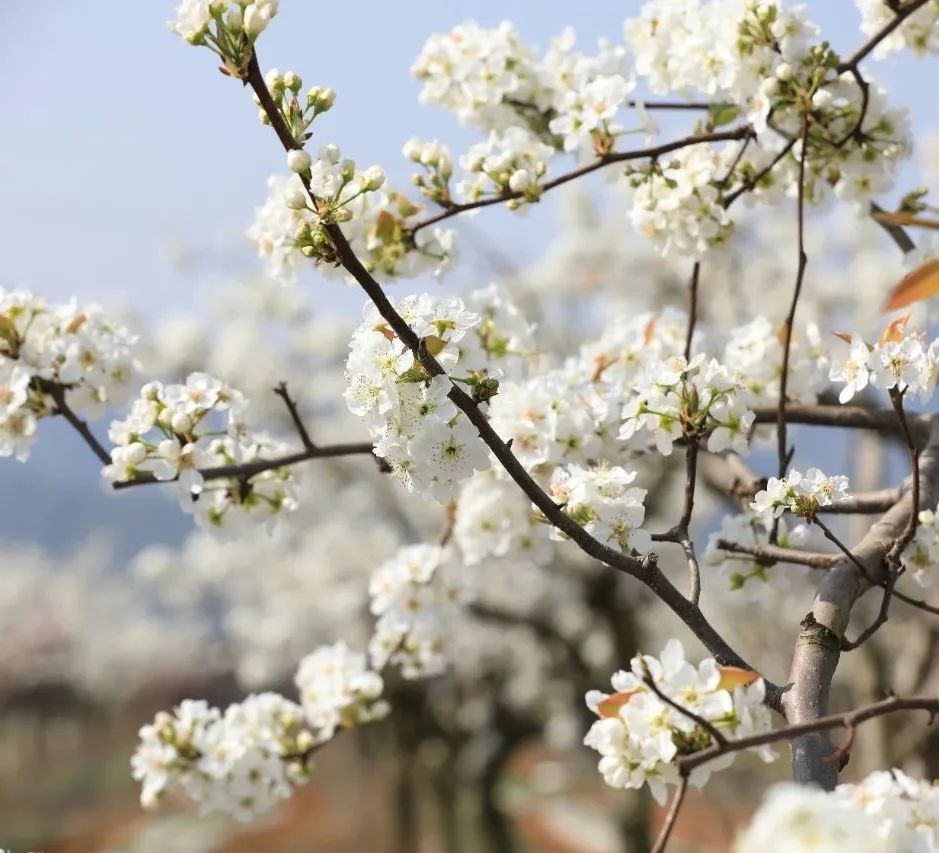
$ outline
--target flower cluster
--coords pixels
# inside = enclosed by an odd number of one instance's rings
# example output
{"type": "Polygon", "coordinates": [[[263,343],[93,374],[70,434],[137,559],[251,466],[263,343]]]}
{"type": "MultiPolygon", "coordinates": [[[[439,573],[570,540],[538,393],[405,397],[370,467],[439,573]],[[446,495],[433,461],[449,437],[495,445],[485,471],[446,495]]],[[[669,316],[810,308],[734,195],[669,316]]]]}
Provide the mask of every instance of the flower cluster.
{"type": "MultiPolygon", "coordinates": [[[[637,477],[636,472],[600,464],[586,469],[578,465],[557,467],[551,477],[549,492],[556,502],[563,505],[563,511],[598,540],[629,554],[632,550],[645,551],[651,549],[652,541],[648,533],[639,529],[645,518],[644,501],[647,493],[645,489],[629,486],[637,477]]],[[[551,528],[552,538],[564,538],[556,528],[551,528]]]]}
{"type": "Polygon", "coordinates": [[[191,44],[207,47],[218,55],[228,73],[235,77],[244,78],[254,43],[278,11],[279,0],[184,0],[176,9],[176,18],[168,23],[169,28],[191,44]]]}
{"type": "Polygon", "coordinates": [[[240,821],[247,821],[271,809],[277,802],[290,796],[296,786],[308,778],[307,758],[316,742],[304,724],[302,707],[276,694],[264,693],[250,696],[240,703],[230,705],[223,714],[202,700],[184,700],[173,713],[159,712],[153,723],[140,728],[140,744],[132,759],[133,777],[142,783],[141,804],[147,808],[155,807],[168,789],[178,786],[199,806],[201,815],[217,812],[230,814],[240,821]]]}
{"type": "Polygon", "coordinates": [[[352,249],[370,271],[390,276],[413,276],[430,270],[439,275],[453,259],[453,231],[431,226],[411,233],[422,208],[397,191],[380,191],[385,181],[384,172],[375,165],[359,174],[353,161],[343,160],[337,147],[329,144],[320,150],[315,160],[302,151],[291,151],[287,163],[296,174],[287,178],[275,176],[268,180],[268,197],[264,205],[256,209],[254,222],[247,232],[248,238],[256,245],[259,255],[267,260],[269,273],[276,278],[293,280],[303,258],[314,259],[325,274],[333,273],[339,262],[323,223],[340,222],[352,249]],[[302,184],[307,179],[315,202],[302,184]]]}
{"type": "Polygon", "coordinates": [[[644,4],[638,17],[625,21],[624,27],[626,42],[633,55],[637,72],[655,93],[698,91],[715,101],[730,101],[744,105],[757,93],[760,80],[772,75],[779,64],[798,61],[805,51],[806,38],[818,32],[805,18],[803,6],[784,11],[779,3],[730,0],[651,0],[644,4]]]}
{"type": "Polygon", "coordinates": [[[306,720],[319,743],[332,738],[338,728],[348,728],[378,720],[387,715],[390,706],[380,698],[384,687],[381,676],[368,668],[364,654],[351,651],[345,643],[340,641],[330,646],[323,646],[301,660],[295,678],[306,720]]]}
{"type": "Polygon", "coordinates": [[[651,366],[635,383],[633,389],[634,396],[624,404],[619,438],[630,441],[645,431],[651,433],[659,453],[670,455],[674,440],[682,436],[695,440],[708,436],[708,449],[715,453],[730,448],[741,451],[747,448],[748,434],[755,415],[745,407],[741,387],[726,367],[713,359],[706,363],[702,353],[688,361],[682,356],[675,356],[651,366]]]}
{"type": "Polygon", "coordinates": [[[771,572],[764,562],[750,555],[723,550],[716,545],[720,540],[751,546],[770,544],[771,533],[775,525],[776,536],[775,543],[783,547],[796,549],[804,547],[810,530],[806,524],[797,524],[790,529],[785,518],[774,519],[773,514],[767,511],[762,513],[748,512],[735,515],[724,515],[719,530],[710,535],[704,558],[705,562],[726,576],[730,590],[745,590],[750,600],[760,600],[764,592],[764,585],[772,580],[784,585],[792,572],[771,572]]]}
{"type": "MultiPolygon", "coordinates": [[[[638,656],[632,660],[630,671],[617,671],[612,678],[613,694],[590,691],[586,697],[587,705],[597,716],[583,742],[600,753],[599,770],[607,784],[613,787],[638,789],[647,783],[656,801],[665,804],[668,785],[679,781],[675,759],[708,747],[712,736],[691,718],[664,702],[645,682],[647,672],[664,695],[714,726],[728,738],[741,738],[771,729],[770,712],[763,704],[765,685],[756,673],[718,665],[714,659],[705,659],[697,668],[687,662],[680,641],[669,640],[658,659],[650,656],[638,656]]],[[[692,771],[691,782],[699,786],[705,783],[711,772],[729,766],[735,755],[730,753],[692,771]]],[[[763,747],[754,750],[766,761],[775,757],[770,749],[763,747]]]]}
{"type": "MultiPolygon", "coordinates": [[[[601,155],[611,152],[617,138],[626,129],[615,119],[635,85],[630,72],[625,65],[625,49],[621,46],[613,48],[602,43],[599,57],[589,58],[573,51],[573,31],[569,30],[561,38],[556,40],[544,58],[542,76],[550,69],[554,72],[550,81],[555,92],[552,104],[554,115],[548,126],[551,132],[562,138],[564,151],[601,155]]],[[[643,128],[648,134],[656,128],[643,116],[643,128]]]]}
{"type": "Polygon", "coordinates": [[[628,172],[630,184],[634,189],[629,217],[633,226],[640,234],[654,241],[662,256],[674,253],[699,258],[710,249],[725,242],[734,228],[725,208],[717,182],[726,171],[725,158],[714,147],[702,144],[687,147],[675,153],[672,159],[664,162],[652,161],[628,172]]]}
{"type": "MultiPolygon", "coordinates": [[[[489,468],[488,451],[478,435],[478,431],[447,397],[451,385],[444,377],[430,376],[385,321],[372,303],[365,305],[363,322],[353,334],[346,369],[348,387],[344,395],[351,411],[364,418],[375,441],[375,453],[386,460],[410,490],[443,502],[454,497],[457,485],[474,471],[489,468]]],[[[427,349],[453,377],[468,372],[465,381],[480,389],[493,380],[484,379],[485,364],[469,364],[462,357],[458,344],[480,321],[479,315],[467,310],[461,298],[436,299],[426,295],[406,297],[395,307],[427,349]]]]}
{"type": "Polygon", "coordinates": [[[529,131],[521,127],[514,126],[502,131],[491,131],[487,140],[473,145],[460,160],[460,165],[469,173],[468,177],[458,183],[457,190],[465,200],[473,202],[485,197],[500,196],[518,193],[522,197],[509,201],[509,208],[517,207],[522,201],[536,202],[541,193],[539,182],[547,172],[547,161],[555,151],[552,147],[542,142],[529,131]]]}
{"type": "Polygon", "coordinates": [[[825,507],[848,499],[848,477],[841,475],[826,476],[818,468],[810,468],[804,475],[794,469],[783,479],[772,477],[768,480],[766,489],[758,491],[750,507],[757,513],[772,512],[774,518],[781,517],[787,510],[799,516],[809,519],[813,518],[819,507],[825,507]]]}
{"type": "Polygon", "coordinates": [[[353,653],[342,642],[319,648],[301,661],[296,677],[302,705],[274,693],[253,694],[222,712],[200,700],[185,700],[171,713],[162,712],[140,730],[140,743],[132,761],[133,777],[142,783],[141,802],[147,809],[156,806],[167,790],[178,785],[200,808],[200,813],[223,812],[245,822],[271,809],[277,802],[290,796],[298,785],[309,780],[309,761],[314,751],[332,738],[337,731],[384,718],[389,708],[380,697],[383,687],[381,676],[367,669],[364,655],[353,653]]]}
{"type": "Polygon", "coordinates": [[[407,159],[418,164],[425,170],[426,174],[416,173],[411,180],[423,195],[440,204],[447,204],[451,202],[450,182],[453,172],[453,160],[449,148],[437,140],[421,140],[415,137],[405,143],[402,152],[407,159]]]}
{"type": "Polygon", "coordinates": [[[262,434],[250,434],[242,418],[247,404],[242,394],[215,378],[203,373],[192,373],[183,384],[149,383],[143,387],[125,419],[112,421],[108,434],[115,446],[111,452],[111,463],[103,468],[103,475],[109,482],[125,482],[145,473],[160,481],[177,481],[182,509],[194,514],[198,523],[214,531],[237,529],[245,524],[260,523],[297,508],[292,487],[293,476],[288,468],[277,468],[256,474],[248,478],[220,477],[206,481],[201,470],[244,464],[275,457],[284,451],[284,446],[262,434]]]}
{"type": "MultiPolygon", "coordinates": [[[[522,43],[511,24],[505,23],[494,29],[482,28],[470,21],[453,28],[449,33],[431,36],[412,68],[412,74],[424,83],[420,100],[452,110],[461,121],[487,131],[526,128],[554,149],[601,154],[611,151],[617,137],[625,131],[616,117],[635,85],[625,47],[600,39],[596,55],[586,55],[574,49],[576,40],[573,28],[566,29],[542,56],[522,43]]],[[[653,132],[654,127],[639,108],[637,129],[653,132]]]]}
{"type": "MultiPolygon", "coordinates": [[[[293,139],[302,146],[311,135],[309,129],[316,118],[321,114],[331,109],[335,101],[335,93],[332,89],[315,86],[310,88],[301,100],[300,94],[303,84],[302,78],[296,72],[290,71],[282,73],[277,69],[271,69],[265,75],[265,83],[277,108],[279,115],[290,132],[293,139]]],[[[271,120],[262,106],[259,97],[255,94],[254,99],[259,111],[259,118],[263,124],[270,124],[271,120]]]]}
{"type": "Polygon", "coordinates": [[[845,383],[839,395],[839,401],[844,404],[869,385],[882,390],[896,389],[899,393],[918,393],[922,402],[926,403],[933,395],[939,373],[939,338],[927,345],[922,334],[895,332],[884,335],[873,347],[857,336],[852,336],[846,357],[833,360],[829,378],[834,382],[845,383]]]}
{"type": "Polygon", "coordinates": [[[411,68],[412,75],[423,83],[419,101],[440,106],[454,112],[461,122],[487,129],[516,124],[518,112],[510,103],[532,103],[537,99],[538,81],[531,50],[521,41],[511,22],[504,22],[496,28],[486,29],[469,20],[444,34],[431,35],[411,68]]]}
{"type": "Polygon", "coordinates": [[[124,328],[107,320],[96,306],[79,306],[74,302],[48,307],[42,299],[23,291],[6,291],[0,287],[0,456],[14,455],[24,462],[36,435],[37,421],[58,411],[56,398],[59,394],[69,407],[93,414],[99,413],[106,404],[120,402],[137,367],[131,351],[135,340],[124,328]]]}
{"type": "Polygon", "coordinates": [[[405,547],[373,573],[369,587],[372,614],[378,616],[369,645],[371,664],[379,670],[390,662],[401,667],[402,675],[409,680],[432,676],[443,672],[447,663],[453,619],[470,596],[451,553],[445,547],[429,545],[414,545],[405,547]]]}
{"type": "MultiPolygon", "coordinates": [[[[930,0],[920,8],[907,17],[904,22],[879,43],[874,53],[876,57],[881,58],[906,48],[921,56],[927,53],[939,53],[939,4],[934,0],[930,0]]],[[[861,29],[866,35],[870,36],[880,31],[894,19],[896,12],[891,5],[880,0],[854,0],[862,16],[861,29]]]]}
{"type": "Polygon", "coordinates": [[[626,40],[635,56],[636,70],[657,93],[698,91],[722,106],[711,111],[710,124],[722,124],[741,112],[760,136],[735,166],[736,176],[726,175],[722,182],[728,190],[733,177],[741,188],[749,188],[763,167],[779,154],[784,181],[769,173],[759,181],[763,192],[771,185],[792,187],[796,181],[802,145],[798,140],[787,154],[782,149],[784,138],[799,140],[805,123],[807,128],[805,190],[807,199],[820,201],[831,187],[842,198],[863,200],[890,187],[896,163],[910,152],[910,135],[905,111],[887,107],[883,91],[874,83],[862,87],[849,71],[838,74],[839,58],[826,43],[809,44],[819,30],[805,18],[804,7],[785,8],[774,2],[727,0],[650,0],[637,18],[625,22],[626,40]]]}
{"type": "Polygon", "coordinates": [[[856,784],[839,785],[834,792],[826,792],[818,788],[787,783],[772,788],[746,830],[737,839],[734,853],[760,853],[768,849],[790,851],[826,850],[835,853],[882,853],[886,851],[931,851],[939,848],[939,785],[914,779],[897,769],[889,771],[875,771],[856,784]]]}

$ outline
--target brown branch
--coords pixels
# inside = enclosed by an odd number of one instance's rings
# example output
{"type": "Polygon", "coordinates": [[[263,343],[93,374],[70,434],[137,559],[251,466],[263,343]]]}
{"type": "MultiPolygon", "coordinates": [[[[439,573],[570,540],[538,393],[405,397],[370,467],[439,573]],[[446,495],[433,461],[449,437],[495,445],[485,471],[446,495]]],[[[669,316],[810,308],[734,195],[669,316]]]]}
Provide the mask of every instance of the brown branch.
{"type": "Polygon", "coordinates": [[[886,38],[904,22],[913,13],[926,4],[930,0],[913,0],[909,4],[899,9],[893,19],[885,25],[837,67],[837,72],[840,74],[857,68],[858,64],[864,59],[886,38]]]}
{"type": "Polygon", "coordinates": [[[717,108],[734,106],[732,103],[726,102],[688,101],[628,100],[627,106],[633,108],[641,104],[646,110],[681,111],[706,111],[717,108]]]}
{"type": "Polygon", "coordinates": [[[683,773],[680,777],[662,828],[649,853],[664,853],[684,800],[689,781],[687,775],[683,773]]]}
{"type": "MultiPolygon", "coordinates": [[[[812,721],[791,725],[775,730],[729,741],[722,745],[712,745],[700,751],[678,758],[677,762],[680,771],[688,772],[723,755],[786,740],[794,741],[801,737],[837,729],[849,730],[868,720],[898,712],[923,710],[930,714],[929,725],[933,724],[935,717],[939,712],[939,698],[928,696],[905,698],[892,696],[849,712],[822,716],[812,721]]],[[[829,749],[824,758],[828,759],[837,751],[829,749]]],[[[837,775],[837,768],[832,766],[832,771],[837,775]]],[[[834,763],[829,760],[827,765],[834,763]]]]}
{"type": "Polygon", "coordinates": [[[771,544],[751,545],[724,539],[717,539],[716,546],[719,550],[751,556],[758,562],[769,564],[783,562],[805,566],[818,570],[824,570],[829,568],[841,559],[839,555],[802,551],[771,544]]]}
{"type": "Polygon", "coordinates": [[[891,237],[903,253],[908,253],[917,247],[906,231],[901,225],[886,218],[889,214],[875,202],[870,202],[870,213],[875,222],[881,226],[891,237]]]}
{"type": "MultiPolygon", "coordinates": [[[[886,557],[909,522],[913,496],[908,492],[872,525],[865,535],[850,551],[851,557],[840,560],[825,572],[817,591],[811,612],[803,619],[796,644],[789,678],[790,686],[781,699],[782,709],[790,723],[810,723],[826,716],[830,687],[840,656],[842,642],[854,604],[873,585],[879,586],[886,581],[886,557]]],[[[793,740],[793,767],[796,781],[811,782],[830,790],[837,782],[837,768],[822,761],[833,751],[830,740],[822,730],[806,730],[806,734],[793,740]]],[[[939,498],[939,418],[932,427],[929,440],[919,458],[922,504],[933,505],[939,498]]]]}
{"type": "Polygon", "coordinates": [[[872,636],[888,621],[890,604],[900,571],[900,555],[913,538],[918,524],[920,491],[919,453],[912,436],[903,407],[903,393],[893,387],[890,391],[890,397],[908,447],[911,465],[912,488],[910,494],[910,514],[904,530],[894,543],[885,557],[886,573],[883,583],[884,592],[878,613],[874,621],[853,642],[843,637],[842,646],[843,650],[852,650],[860,646],[872,636]]]}
{"type": "Polygon", "coordinates": [[[788,155],[795,143],[795,140],[789,140],[783,147],[765,167],[757,172],[734,191],[727,196],[724,200],[724,207],[728,208],[742,195],[753,190],[759,183],[766,176],[788,155]]]}
{"type": "Polygon", "coordinates": [[[287,408],[292,421],[304,447],[308,451],[314,451],[316,447],[309,434],[301,417],[300,417],[297,405],[290,395],[285,382],[281,382],[274,390],[274,393],[282,398],[287,408]]]}
{"type": "MultiPolygon", "coordinates": [[[[298,464],[309,460],[368,454],[373,454],[373,445],[369,442],[359,442],[319,446],[269,459],[262,459],[247,463],[221,466],[199,469],[199,472],[206,481],[224,478],[248,479],[261,473],[298,464]]],[[[133,479],[113,483],[113,489],[120,490],[137,486],[162,482],[174,482],[157,480],[150,472],[139,472],[133,479]]]]}
{"type": "MultiPolygon", "coordinates": [[[[706,134],[692,135],[656,146],[624,152],[615,152],[598,158],[592,162],[544,183],[541,187],[542,194],[567,183],[610,165],[646,158],[654,159],[689,146],[716,142],[740,140],[753,133],[748,124],[731,130],[706,134]]],[[[433,215],[415,224],[409,229],[412,235],[424,228],[471,210],[501,204],[524,197],[524,192],[511,192],[464,203],[451,203],[441,212],[433,215]]]]}
{"type": "MultiPolygon", "coordinates": [[[[845,405],[803,404],[788,403],[786,407],[786,416],[788,423],[842,428],[865,429],[874,431],[895,433],[902,430],[894,412],[889,409],[876,409],[845,405]]],[[[932,416],[924,414],[907,415],[909,427],[918,446],[923,443],[928,435],[932,416]]],[[[779,410],[774,406],[755,406],[753,410],[755,417],[754,422],[758,424],[774,423],[779,410]]]]}
{"type": "Polygon", "coordinates": [[[640,654],[639,659],[643,675],[643,683],[664,703],[688,719],[707,732],[711,739],[713,744],[726,747],[727,739],[711,722],[685,707],[664,693],[656,683],[650,671],[644,656],[640,654]]]}
{"type": "Polygon", "coordinates": [[[786,408],[792,336],[796,312],[802,289],[807,262],[804,238],[805,177],[806,151],[809,121],[808,116],[803,116],[797,188],[797,231],[798,257],[796,279],[790,307],[785,322],[785,329],[777,415],[777,439],[778,477],[784,478],[788,467],[789,453],[787,442],[787,431],[786,408]]]}
{"type": "Polygon", "coordinates": [[[92,432],[87,423],[78,416],[69,406],[66,399],[67,388],[59,383],[44,381],[40,383],[40,390],[49,394],[55,405],[55,414],[61,415],[75,430],[104,465],[109,465],[112,461],[109,453],[92,432]]]}

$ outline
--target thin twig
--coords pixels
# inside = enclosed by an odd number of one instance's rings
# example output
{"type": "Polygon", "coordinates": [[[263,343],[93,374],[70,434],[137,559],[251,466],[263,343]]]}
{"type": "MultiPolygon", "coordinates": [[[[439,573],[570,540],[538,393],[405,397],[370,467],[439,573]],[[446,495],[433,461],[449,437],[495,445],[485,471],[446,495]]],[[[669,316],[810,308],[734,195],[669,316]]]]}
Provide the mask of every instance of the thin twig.
{"type": "Polygon", "coordinates": [[[274,389],[274,393],[282,398],[288,410],[290,417],[305,449],[309,451],[313,451],[317,448],[312,440],[299,413],[297,405],[288,392],[286,382],[282,382],[274,389]]]}
{"type": "Polygon", "coordinates": [[[662,828],[651,849],[650,853],[664,853],[684,800],[689,781],[688,776],[683,774],[680,777],[662,828]]]}
{"type": "Polygon", "coordinates": [[[768,565],[779,562],[801,565],[817,570],[826,570],[839,561],[841,557],[837,555],[814,552],[807,552],[771,544],[751,545],[724,539],[718,539],[715,546],[720,550],[753,557],[757,562],[764,563],[768,565]]]}
{"type": "MultiPolygon", "coordinates": [[[[205,481],[225,478],[247,479],[267,471],[288,467],[309,460],[368,454],[373,454],[373,445],[369,442],[351,443],[319,446],[279,457],[258,460],[247,463],[198,469],[205,481]]],[[[114,482],[113,489],[118,490],[160,482],[174,482],[157,480],[151,472],[138,472],[132,480],[114,482]]],[[[384,460],[378,460],[380,465],[384,460]]]]}
{"type": "MultiPolygon", "coordinates": [[[[613,164],[648,158],[654,159],[689,146],[725,141],[731,141],[743,139],[752,132],[748,124],[731,130],[705,134],[693,135],[659,145],[636,150],[607,154],[585,165],[544,183],[540,189],[542,194],[576,179],[613,164]]],[[[424,228],[474,209],[501,204],[524,197],[524,192],[511,192],[464,203],[452,203],[439,213],[433,215],[417,223],[408,230],[412,235],[424,228]]]]}
{"type": "Polygon", "coordinates": [[[655,681],[650,671],[644,656],[640,654],[639,659],[643,675],[643,683],[663,702],[703,729],[711,738],[713,743],[720,746],[725,746],[728,742],[726,737],[709,721],[674,700],[662,691],[655,681]]]}
{"type": "Polygon", "coordinates": [[[67,388],[59,383],[49,382],[42,382],[41,389],[50,395],[55,405],[55,413],[63,416],[66,420],[78,433],[103,464],[109,465],[112,461],[109,453],[94,435],[86,422],[79,417],[69,406],[66,399],[67,388]]]}
{"type": "Polygon", "coordinates": [[[930,726],[939,712],[939,698],[930,696],[914,697],[905,699],[893,696],[846,713],[823,716],[812,721],[788,726],[780,729],[728,741],[722,745],[713,745],[702,750],[676,759],[680,768],[688,772],[730,752],[736,752],[785,740],[791,740],[806,734],[840,728],[849,729],[869,720],[896,712],[922,710],[930,714],[930,726]]]}
{"type": "MultiPolygon", "coordinates": [[[[887,409],[865,408],[861,406],[788,403],[786,407],[787,421],[791,424],[803,424],[838,428],[865,429],[881,432],[898,433],[901,428],[894,411],[887,409]]],[[[929,429],[931,416],[924,414],[907,415],[909,426],[918,446],[925,442],[929,429]]],[[[778,413],[778,406],[754,406],[755,424],[775,423],[778,413]]]]}
{"type": "Polygon", "coordinates": [[[906,6],[902,7],[891,21],[874,34],[860,47],[838,66],[837,71],[840,74],[857,68],[858,64],[870,54],[873,50],[911,15],[930,0],[913,0],[906,6]]]}
{"type": "Polygon", "coordinates": [[[777,415],[777,440],[778,474],[780,478],[785,477],[789,455],[787,443],[787,432],[786,409],[792,335],[796,311],[801,293],[807,262],[804,239],[805,173],[805,166],[807,154],[808,116],[803,116],[797,190],[797,220],[798,264],[795,285],[789,311],[785,321],[785,330],[777,415]]]}
{"type": "Polygon", "coordinates": [[[688,315],[686,338],[684,352],[684,357],[686,361],[690,361],[691,357],[693,337],[697,321],[698,290],[701,266],[700,261],[696,261],[693,266],[691,277],[689,282],[688,315]]]}
{"type": "Polygon", "coordinates": [[[887,573],[882,584],[884,591],[876,619],[853,641],[842,637],[842,650],[852,650],[860,646],[872,636],[888,621],[890,604],[900,572],[900,555],[915,535],[919,515],[920,489],[919,453],[910,430],[903,407],[903,392],[893,387],[890,391],[890,398],[907,444],[910,458],[912,483],[910,516],[904,529],[885,557],[887,573]]]}

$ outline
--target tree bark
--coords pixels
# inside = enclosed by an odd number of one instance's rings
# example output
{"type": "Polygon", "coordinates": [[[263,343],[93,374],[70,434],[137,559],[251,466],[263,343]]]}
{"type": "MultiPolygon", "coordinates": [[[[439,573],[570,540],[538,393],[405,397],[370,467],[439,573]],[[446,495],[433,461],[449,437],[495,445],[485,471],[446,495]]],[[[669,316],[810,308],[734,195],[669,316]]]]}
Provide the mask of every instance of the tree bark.
{"type": "MultiPolygon", "coordinates": [[[[885,557],[906,526],[912,510],[912,493],[906,492],[868,531],[852,551],[859,563],[865,567],[866,575],[846,557],[826,572],[817,591],[811,612],[802,620],[790,671],[790,683],[784,692],[781,703],[787,721],[792,724],[810,722],[828,713],[828,702],[831,683],[840,658],[841,645],[854,604],[866,591],[885,577],[885,557]]],[[[817,732],[797,738],[792,743],[793,776],[796,782],[818,785],[829,790],[836,786],[839,767],[825,760],[834,752],[828,732],[817,732]]],[[[939,498],[939,417],[932,420],[928,442],[919,459],[921,498],[920,507],[933,507],[939,498]]]]}

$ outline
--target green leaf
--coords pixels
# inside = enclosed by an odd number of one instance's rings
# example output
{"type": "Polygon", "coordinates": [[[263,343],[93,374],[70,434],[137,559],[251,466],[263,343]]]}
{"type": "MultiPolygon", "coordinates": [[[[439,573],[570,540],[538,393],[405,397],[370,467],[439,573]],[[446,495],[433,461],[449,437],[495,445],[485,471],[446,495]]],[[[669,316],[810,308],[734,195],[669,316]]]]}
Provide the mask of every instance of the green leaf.
{"type": "Polygon", "coordinates": [[[718,104],[710,107],[708,111],[711,127],[719,127],[728,124],[735,120],[740,115],[740,110],[736,105],[730,104],[718,104]]]}

